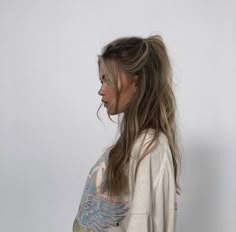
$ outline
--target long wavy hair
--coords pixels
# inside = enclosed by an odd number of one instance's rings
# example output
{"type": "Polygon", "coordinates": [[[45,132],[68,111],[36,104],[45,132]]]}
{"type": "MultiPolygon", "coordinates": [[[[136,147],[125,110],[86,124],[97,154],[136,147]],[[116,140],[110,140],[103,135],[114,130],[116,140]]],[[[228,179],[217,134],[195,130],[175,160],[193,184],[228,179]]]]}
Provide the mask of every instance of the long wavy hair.
{"type": "MultiPolygon", "coordinates": [[[[129,191],[127,171],[133,145],[135,141],[141,134],[149,129],[153,129],[154,135],[145,152],[143,158],[148,154],[148,150],[157,140],[160,132],[163,132],[167,137],[172,156],[175,177],[176,189],[177,194],[180,194],[181,189],[178,183],[178,175],[181,162],[177,139],[176,106],[176,99],[173,91],[172,70],[166,47],[160,35],[153,35],[146,38],[136,37],[121,37],[109,43],[103,47],[101,55],[98,55],[98,68],[102,62],[109,83],[116,89],[116,96],[114,100],[116,112],[118,109],[118,104],[120,92],[117,86],[117,81],[119,77],[119,70],[123,70],[132,81],[138,77],[136,84],[137,90],[121,114],[118,115],[119,119],[118,133],[117,138],[113,145],[109,147],[110,149],[106,173],[108,190],[109,196],[118,195],[129,191]]],[[[96,112],[99,119],[98,113],[102,103],[96,112]]],[[[138,166],[137,164],[135,175],[136,175],[138,166]]],[[[112,120],[108,112],[108,117],[112,120]]]]}

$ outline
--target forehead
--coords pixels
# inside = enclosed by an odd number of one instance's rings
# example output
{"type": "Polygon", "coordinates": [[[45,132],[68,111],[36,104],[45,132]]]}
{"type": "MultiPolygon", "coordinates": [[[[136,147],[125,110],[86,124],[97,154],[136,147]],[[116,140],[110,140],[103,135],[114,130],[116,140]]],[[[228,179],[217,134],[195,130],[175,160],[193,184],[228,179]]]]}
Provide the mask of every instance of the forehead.
{"type": "Polygon", "coordinates": [[[117,80],[122,82],[127,81],[123,79],[127,79],[127,75],[120,67],[117,62],[113,60],[109,60],[105,62],[107,63],[105,65],[101,60],[99,63],[99,78],[100,80],[104,80],[104,79],[112,81],[112,82],[117,80]]]}
{"type": "Polygon", "coordinates": [[[99,66],[99,71],[100,73],[104,73],[105,72],[103,63],[101,62],[100,61],[98,68],[99,66]]]}
{"type": "Polygon", "coordinates": [[[103,79],[106,75],[105,70],[102,63],[100,61],[99,68],[99,79],[103,79]]]}

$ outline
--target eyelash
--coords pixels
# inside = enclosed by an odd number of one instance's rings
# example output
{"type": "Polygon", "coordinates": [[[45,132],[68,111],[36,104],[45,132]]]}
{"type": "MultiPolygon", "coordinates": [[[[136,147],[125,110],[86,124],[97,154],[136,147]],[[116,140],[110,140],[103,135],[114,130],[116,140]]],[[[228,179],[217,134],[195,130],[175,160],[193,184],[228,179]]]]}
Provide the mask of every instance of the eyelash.
{"type": "Polygon", "coordinates": [[[107,80],[103,79],[105,80],[100,80],[100,81],[102,85],[104,81],[105,83],[108,84],[109,84],[109,80],[107,80]]]}

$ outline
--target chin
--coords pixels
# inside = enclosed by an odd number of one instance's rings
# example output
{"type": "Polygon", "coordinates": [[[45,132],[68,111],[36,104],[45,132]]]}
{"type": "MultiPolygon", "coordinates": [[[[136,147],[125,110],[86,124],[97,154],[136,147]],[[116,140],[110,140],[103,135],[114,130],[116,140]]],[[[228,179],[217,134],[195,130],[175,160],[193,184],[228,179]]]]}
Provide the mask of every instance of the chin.
{"type": "Polygon", "coordinates": [[[109,112],[108,111],[109,115],[116,115],[120,113],[113,112],[109,112]]]}
{"type": "Polygon", "coordinates": [[[108,114],[111,115],[117,115],[121,113],[120,111],[117,112],[113,111],[109,110],[111,111],[108,110],[108,114]]]}
{"type": "Polygon", "coordinates": [[[117,115],[123,112],[119,107],[118,111],[114,111],[116,110],[112,107],[113,108],[107,108],[108,114],[111,115],[117,115]]]}

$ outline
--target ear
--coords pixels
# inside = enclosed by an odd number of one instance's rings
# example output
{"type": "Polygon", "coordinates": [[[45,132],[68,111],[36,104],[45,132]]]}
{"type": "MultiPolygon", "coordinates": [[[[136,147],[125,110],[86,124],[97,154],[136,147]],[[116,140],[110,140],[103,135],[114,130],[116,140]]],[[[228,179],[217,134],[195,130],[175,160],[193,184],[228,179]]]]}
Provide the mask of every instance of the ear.
{"type": "Polygon", "coordinates": [[[135,84],[135,88],[137,85],[137,83],[139,79],[139,76],[137,75],[133,77],[133,78],[135,84]]]}
{"type": "Polygon", "coordinates": [[[132,82],[132,88],[135,93],[137,89],[137,84],[139,77],[140,76],[134,76],[132,82]]]}

